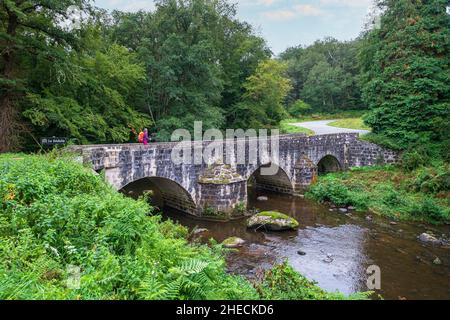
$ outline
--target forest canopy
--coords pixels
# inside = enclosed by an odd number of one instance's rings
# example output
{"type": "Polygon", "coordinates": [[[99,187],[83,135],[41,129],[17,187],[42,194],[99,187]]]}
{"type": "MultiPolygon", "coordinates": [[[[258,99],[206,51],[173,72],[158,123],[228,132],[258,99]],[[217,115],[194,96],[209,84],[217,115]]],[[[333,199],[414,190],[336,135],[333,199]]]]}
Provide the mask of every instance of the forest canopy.
{"type": "Polygon", "coordinates": [[[167,141],[175,128],[192,129],[194,121],[203,121],[203,128],[274,128],[285,118],[302,116],[312,113],[333,113],[350,110],[367,110],[366,123],[372,128],[378,142],[401,149],[426,141],[448,144],[449,102],[449,17],[446,13],[446,0],[389,0],[377,1],[380,25],[370,27],[355,40],[342,42],[329,37],[307,46],[300,44],[274,57],[267,43],[250,24],[237,18],[237,6],[226,0],[156,0],[155,10],[130,13],[116,11],[110,12],[95,7],[95,2],[88,0],[0,0],[0,152],[19,150],[36,150],[41,136],[64,136],[76,143],[119,143],[136,141],[136,132],[147,126],[155,141],[167,141]],[[71,10],[76,7],[83,20],[76,20],[71,10]]]}

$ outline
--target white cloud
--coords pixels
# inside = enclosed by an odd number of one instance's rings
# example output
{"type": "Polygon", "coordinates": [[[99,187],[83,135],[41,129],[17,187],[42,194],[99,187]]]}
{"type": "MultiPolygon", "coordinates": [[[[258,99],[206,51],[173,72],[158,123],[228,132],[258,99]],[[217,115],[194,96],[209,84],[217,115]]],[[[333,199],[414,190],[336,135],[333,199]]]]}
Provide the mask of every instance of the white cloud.
{"type": "Polygon", "coordinates": [[[303,5],[296,5],[290,9],[270,11],[264,12],[263,16],[271,20],[289,20],[294,19],[301,16],[322,16],[326,14],[319,7],[307,4],[303,5]]]}
{"type": "Polygon", "coordinates": [[[301,15],[306,16],[319,16],[324,14],[324,12],[319,8],[309,4],[307,5],[296,5],[294,8],[295,12],[296,12],[301,15]]]}
{"type": "Polygon", "coordinates": [[[100,7],[111,9],[116,9],[122,11],[131,12],[135,12],[141,10],[151,11],[155,9],[155,4],[153,0],[96,0],[96,5],[100,7]]]}
{"type": "Polygon", "coordinates": [[[373,0],[320,0],[320,5],[323,6],[331,5],[335,6],[348,7],[355,7],[364,8],[370,6],[373,2],[373,0]]]}
{"type": "Polygon", "coordinates": [[[155,6],[154,1],[150,0],[134,0],[130,1],[123,1],[125,2],[121,9],[124,11],[131,12],[135,12],[141,10],[154,10],[155,6]]]}
{"type": "Polygon", "coordinates": [[[278,1],[279,0],[258,0],[260,1],[255,1],[258,2],[260,4],[262,4],[266,6],[269,6],[278,1]]]}
{"type": "Polygon", "coordinates": [[[296,17],[296,13],[292,10],[278,10],[276,11],[272,11],[264,12],[263,15],[267,18],[271,20],[288,20],[292,19],[296,17]]]}
{"type": "Polygon", "coordinates": [[[239,5],[252,6],[260,6],[258,5],[270,6],[277,2],[281,1],[279,0],[232,0],[229,2],[234,3],[238,3],[239,5]]]}

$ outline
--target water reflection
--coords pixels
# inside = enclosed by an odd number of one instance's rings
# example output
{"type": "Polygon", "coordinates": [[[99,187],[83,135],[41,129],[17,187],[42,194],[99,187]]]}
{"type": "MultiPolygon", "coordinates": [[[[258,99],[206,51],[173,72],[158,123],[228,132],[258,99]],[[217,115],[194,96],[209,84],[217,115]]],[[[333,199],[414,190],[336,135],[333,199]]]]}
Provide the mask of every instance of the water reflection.
{"type": "Polygon", "coordinates": [[[364,214],[340,214],[314,202],[298,198],[265,192],[254,193],[249,196],[249,205],[260,210],[277,210],[291,215],[300,222],[299,231],[282,233],[264,233],[246,229],[245,220],[224,223],[199,221],[171,209],[164,209],[164,216],[176,221],[192,229],[196,227],[209,229],[208,236],[220,242],[229,237],[239,236],[248,242],[242,249],[227,256],[229,271],[252,277],[258,269],[270,268],[273,263],[287,258],[294,268],[308,278],[315,281],[323,288],[329,291],[340,291],[346,294],[367,290],[366,283],[367,278],[366,271],[369,265],[378,265],[382,270],[382,289],[378,293],[387,299],[450,299],[450,257],[448,249],[431,247],[420,243],[416,239],[419,234],[431,229],[437,234],[449,235],[450,227],[434,228],[405,223],[392,225],[385,219],[375,217],[369,221],[364,214]],[[262,195],[269,196],[269,202],[257,201],[257,197],[262,195]],[[434,265],[433,261],[437,256],[442,261],[442,265],[434,265]],[[299,251],[305,254],[300,256],[299,251]]]}
{"type": "Polygon", "coordinates": [[[278,251],[280,255],[290,257],[289,261],[295,269],[308,278],[316,281],[320,287],[330,291],[338,291],[348,294],[362,290],[368,290],[364,287],[366,278],[365,271],[366,260],[364,245],[367,233],[366,229],[353,225],[344,225],[331,228],[326,227],[308,228],[299,231],[299,235],[287,245],[281,245],[278,251]],[[307,255],[302,256],[298,256],[299,249],[307,255]]]}

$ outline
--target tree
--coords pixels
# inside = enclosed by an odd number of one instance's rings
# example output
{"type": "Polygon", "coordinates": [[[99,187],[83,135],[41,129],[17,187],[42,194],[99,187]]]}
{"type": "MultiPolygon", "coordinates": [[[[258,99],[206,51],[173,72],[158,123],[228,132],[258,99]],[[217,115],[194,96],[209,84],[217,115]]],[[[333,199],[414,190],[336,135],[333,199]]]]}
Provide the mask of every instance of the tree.
{"type": "Polygon", "coordinates": [[[448,89],[450,84],[449,71],[450,32],[446,10],[447,1],[443,0],[387,0],[376,2],[382,11],[380,28],[375,28],[366,35],[361,54],[361,62],[364,74],[363,98],[372,110],[365,120],[375,132],[403,149],[418,141],[427,142],[437,142],[449,139],[448,126],[450,119],[450,93],[448,89]]]}
{"type": "Polygon", "coordinates": [[[65,61],[68,51],[76,47],[76,33],[65,28],[61,22],[70,19],[70,13],[67,9],[71,6],[76,6],[82,11],[88,12],[90,8],[90,0],[1,0],[0,5],[0,49],[1,53],[0,66],[0,152],[9,151],[18,147],[18,133],[26,129],[20,122],[20,109],[23,96],[30,91],[28,77],[30,70],[38,61],[45,60],[53,62],[51,66],[55,73],[62,74],[70,71],[65,61]]]}
{"type": "Polygon", "coordinates": [[[259,64],[254,74],[249,77],[243,86],[246,90],[243,97],[243,101],[235,106],[236,120],[234,126],[242,128],[258,128],[277,124],[280,121],[288,114],[283,104],[284,99],[291,88],[291,82],[286,76],[287,65],[276,60],[266,60],[259,64]]]}
{"type": "Polygon", "coordinates": [[[131,97],[140,82],[145,79],[145,68],[137,62],[136,56],[125,48],[116,44],[105,43],[100,39],[95,27],[91,27],[84,35],[83,40],[92,44],[86,45],[89,49],[82,52],[71,52],[69,59],[72,66],[71,74],[62,81],[52,81],[51,69],[48,62],[43,61],[35,67],[35,73],[30,78],[30,82],[38,83],[46,89],[39,91],[31,92],[26,95],[26,105],[23,109],[23,115],[35,128],[35,132],[41,135],[60,135],[76,138],[78,143],[120,143],[130,141],[130,133],[133,129],[138,130],[151,124],[150,118],[138,112],[130,105],[131,97]]]}
{"type": "Polygon", "coordinates": [[[193,129],[194,120],[202,120],[204,128],[223,128],[232,121],[233,115],[230,111],[230,107],[240,100],[243,93],[242,85],[246,78],[251,75],[261,59],[266,59],[270,55],[263,39],[254,35],[251,27],[247,24],[236,20],[236,7],[223,0],[161,0],[156,2],[156,10],[152,13],[139,12],[135,14],[114,12],[114,23],[110,32],[112,39],[135,51],[146,67],[147,81],[142,85],[139,95],[140,110],[148,112],[155,122],[154,132],[158,140],[168,140],[173,130],[180,128],[193,129]],[[135,35],[130,39],[129,34],[135,35]]]}
{"type": "Polygon", "coordinates": [[[281,55],[281,59],[288,64],[288,74],[293,84],[293,88],[290,92],[286,100],[286,105],[290,106],[298,100],[303,100],[309,104],[314,111],[325,112],[332,112],[340,110],[357,109],[362,109],[364,106],[361,100],[359,81],[360,70],[356,60],[360,41],[341,42],[332,38],[326,38],[321,41],[317,41],[312,45],[308,47],[304,47],[300,46],[288,49],[281,55]],[[328,92],[331,88],[332,92],[328,92]]]}
{"type": "Polygon", "coordinates": [[[301,100],[297,100],[297,101],[293,103],[290,107],[288,111],[291,116],[298,118],[305,115],[310,114],[312,109],[310,105],[301,100]]]}
{"type": "Polygon", "coordinates": [[[342,103],[345,99],[345,92],[352,83],[351,76],[347,74],[339,67],[333,67],[327,62],[324,61],[317,64],[312,68],[304,85],[302,95],[307,102],[314,106],[315,111],[334,112],[339,110],[342,103]]]}

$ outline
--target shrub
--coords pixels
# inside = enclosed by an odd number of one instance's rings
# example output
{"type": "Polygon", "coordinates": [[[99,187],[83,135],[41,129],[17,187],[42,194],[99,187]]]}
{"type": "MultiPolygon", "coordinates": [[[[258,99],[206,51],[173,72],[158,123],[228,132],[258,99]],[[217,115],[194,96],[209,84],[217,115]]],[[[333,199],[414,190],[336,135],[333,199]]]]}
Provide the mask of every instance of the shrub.
{"type": "Polygon", "coordinates": [[[20,159],[0,158],[0,197],[3,201],[0,207],[0,299],[211,299],[247,299],[257,297],[255,289],[243,278],[226,274],[224,259],[219,249],[198,245],[191,245],[186,241],[187,230],[168,221],[161,222],[161,216],[148,216],[151,209],[145,201],[136,201],[125,197],[111,188],[99,177],[92,174],[91,170],[67,159],[25,156],[20,159]],[[70,275],[66,269],[70,265],[81,267],[81,288],[71,289],[65,285],[70,275]]]}
{"type": "Polygon", "coordinates": [[[310,114],[312,110],[312,107],[308,104],[305,102],[301,100],[297,100],[289,107],[288,111],[291,116],[298,118],[302,117],[302,116],[310,114]]]}
{"type": "Polygon", "coordinates": [[[315,283],[308,280],[293,270],[286,261],[285,262],[274,267],[273,269],[266,271],[261,279],[257,280],[256,287],[258,292],[263,299],[270,300],[331,300],[354,299],[367,299],[371,293],[370,292],[357,294],[347,297],[344,296],[338,293],[328,293],[318,287],[315,283]]]}
{"type": "Polygon", "coordinates": [[[394,186],[390,184],[381,184],[375,187],[375,192],[379,194],[378,196],[380,201],[384,204],[388,206],[393,206],[391,207],[399,206],[404,204],[404,195],[400,192],[394,188],[394,186]]]}
{"type": "Polygon", "coordinates": [[[417,149],[419,150],[411,150],[404,153],[401,158],[401,164],[403,169],[407,171],[412,171],[417,169],[430,163],[431,160],[427,153],[422,149],[417,149]]]}
{"type": "Polygon", "coordinates": [[[328,175],[320,179],[319,182],[311,186],[307,194],[308,197],[323,203],[330,202],[338,206],[354,206],[360,210],[364,210],[368,208],[368,197],[363,193],[359,192],[358,188],[352,188],[339,179],[343,177],[349,173],[342,173],[344,174],[332,175],[328,175]]]}
{"type": "Polygon", "coordinates": [[[409,210],[409,214],[416,217],[425,218],[431,221],[439,222],[441,221],[445,221],[450,219],[450,210],[441,206],[437,204],[435,200],[429,197],[425,197],[424,199],[418,202],[412,204],[409,210]]]}
{"type": "Polygon", "coordinates": [[[348,172],[332,174],[320,177],[317,183],[311,186],[307,196],[321,202],[330,202],[340,206],[352,205],[361,211],[369,209],[381,215],[408,220],[418,220],[438,223],[450,221],[450,214],[448,192],[450,184],[450,178],[448,164],[439,163],[438,165],[435,160],[434,165],[423,167],[411,172],[405,173],[400,167],[389,166],[354,169],[348,172]]]}
{"type": "Polygon", "coordinates": [[[440,192],[445,192],[450,190],[450,173],[448,169],[447,165],[445,165],[435,168],[424,168],[418,171],[416,177],[409,186],[418,192],[422,192],[430,194],[436,194],[440,192]]]}

